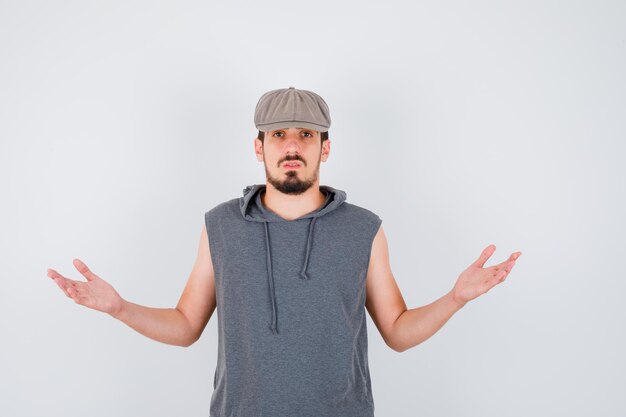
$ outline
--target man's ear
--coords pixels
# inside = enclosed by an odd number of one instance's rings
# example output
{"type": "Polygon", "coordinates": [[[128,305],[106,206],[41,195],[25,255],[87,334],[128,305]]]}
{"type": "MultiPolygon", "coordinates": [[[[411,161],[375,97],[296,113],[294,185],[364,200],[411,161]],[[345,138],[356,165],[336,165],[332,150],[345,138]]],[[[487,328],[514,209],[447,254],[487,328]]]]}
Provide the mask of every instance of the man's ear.
{"type": "Polygon", "coordinates": [[[328,159],[330,151],[330,138],[326,140],[325,140],[322,145],[321,156],[321,161],[326,162],[327,158],[328,159]]]}
{"type": "Polygon", "coordinates": [[[263,155],[263,144],[260,139],[257,138],[259,137],[255,137],[254,140],[254,146],[255,154],[257,158],[258,161],[262,161],[264,160],[263,155]]]}

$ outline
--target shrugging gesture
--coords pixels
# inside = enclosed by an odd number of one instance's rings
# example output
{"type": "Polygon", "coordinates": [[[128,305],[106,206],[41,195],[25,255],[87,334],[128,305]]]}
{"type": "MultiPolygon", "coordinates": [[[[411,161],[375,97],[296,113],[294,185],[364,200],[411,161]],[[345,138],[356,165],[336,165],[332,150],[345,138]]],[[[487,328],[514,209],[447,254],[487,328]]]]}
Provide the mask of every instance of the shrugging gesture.
{"type": "Polygon", "coordinates": [[[123,300],[114,288],[107,282],[92,272],[83,262],[78,259],[74,259],[73,263],[77,270],[86,278],[87,282],[73,280],[65,277],[53,269],[48,269],[47,276],[54,280],[59,287],[63,290],[66,295],[77,303],[93,309],[107,313],[114,316],[122,307],[123,300]]]}
{"type": "Polygon", "coordinates": [[[515,265],[515,261],[521,256],[521,252],[515,252],[505,261],[496,265],[484,268],[485,263],[495,251],[496,247],[492,244],[485,248],[477,260],[461,273],[452,291],[454,299],[459,303],[464,304],[473,299],[485,293],[498,284],[505,280],[509,273],[515,265]]]}

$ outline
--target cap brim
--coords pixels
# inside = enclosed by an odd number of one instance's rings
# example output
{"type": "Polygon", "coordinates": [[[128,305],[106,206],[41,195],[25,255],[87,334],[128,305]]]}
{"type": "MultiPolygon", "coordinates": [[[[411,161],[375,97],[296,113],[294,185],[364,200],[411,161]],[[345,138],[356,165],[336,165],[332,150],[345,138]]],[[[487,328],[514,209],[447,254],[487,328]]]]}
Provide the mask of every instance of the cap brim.
{"type": "Polygon", "coordinates": [[[263,132],[267,132],[284,128],[301,128],[310,129],[322,132],[327,132],[329,128],[328,127],[306,122],[292,121],[286,121],[284,122],[278,122],[267,124],[260,124],[256,125],[257,129],[263,132]]]}

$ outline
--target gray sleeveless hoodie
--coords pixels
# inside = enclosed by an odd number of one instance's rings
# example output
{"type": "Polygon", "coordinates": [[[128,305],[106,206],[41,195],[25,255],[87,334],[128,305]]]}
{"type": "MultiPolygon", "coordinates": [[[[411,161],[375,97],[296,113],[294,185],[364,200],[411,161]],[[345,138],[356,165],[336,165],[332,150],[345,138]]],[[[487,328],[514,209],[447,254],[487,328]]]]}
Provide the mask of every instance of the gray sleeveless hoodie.
{"type": "Polygon", "coordinates": [[[242,197],[223,202],[204,214],[215,275],[218,323],[218,352],[209,417],[374,417],[374,407],[368,362],[365,298],[365,282],[373,239],[382,221],[376,214],[364,208],[346,202],[346,192],[323,185],[319,187],[327,198],[320,208],[289,222],[262,205],[261,196],[267,186],[260,184],[245,187],[242,197]]]}

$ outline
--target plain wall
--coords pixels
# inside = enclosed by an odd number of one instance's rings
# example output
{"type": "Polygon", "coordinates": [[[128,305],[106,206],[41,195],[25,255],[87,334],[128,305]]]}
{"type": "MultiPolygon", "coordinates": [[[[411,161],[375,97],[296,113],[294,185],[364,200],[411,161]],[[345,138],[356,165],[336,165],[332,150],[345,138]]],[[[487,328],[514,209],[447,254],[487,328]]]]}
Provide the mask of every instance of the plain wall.
{"type": "Polygon", "coordinates": [[[174,307],[191,272],[206,211],[223,201],[241,196],[244,186],[265,181],[263,166],[253,155],[254,108],[259,97],[268,90],[293,86],[318,92],[329,104],[332,118],[330,159],[321,168],[320,182],[347,191],[348,201],[372,210],[381,217],[389,243],[391,267],[409,309],[428,304],[450,290],[459,275],[492,242],[498,248],[486,265],[497,264],[519,249],[524,253],[505,282],[465,306],[433,337],[402,354],[387,348],[368,315],[369,359],[377,417],[622,416],[626,415],[624,279],[626,108],[626,5],[618,1],[535,1],[323,2],[105,1],[0,1],[0,270],[3,276],[0,291],[0,414],[4,416],[207,416],[217,353],[216,312],[198,342],[186,349],[149,340],[107,315],[73,303],[45,274],[50,267],[74,279],[84,279],[71,264],[78,257],[132,302],[155,307],[174,307]]]}

